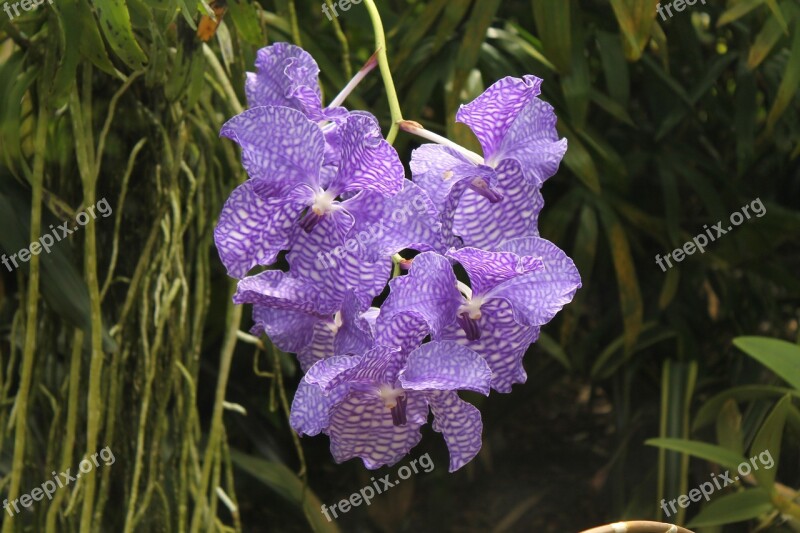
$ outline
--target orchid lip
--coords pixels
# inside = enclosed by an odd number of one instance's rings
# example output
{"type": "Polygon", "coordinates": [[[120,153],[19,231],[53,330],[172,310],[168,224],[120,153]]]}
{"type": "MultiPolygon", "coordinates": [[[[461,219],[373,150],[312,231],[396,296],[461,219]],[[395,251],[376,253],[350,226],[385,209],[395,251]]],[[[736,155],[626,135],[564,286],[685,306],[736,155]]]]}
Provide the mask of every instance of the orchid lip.
{"type": "Polygon", "coordinates": [[[301,219],[299,223],[300,227],[307,233],[310,233],[317,225],[322,219],[323,215],[318,214],[312,210],[309,210],[301,219]]]}
{"type": "Polygon", "coordinates": [[[464,311],[457,316],[457,321],[459,325],[465,332],[467,340],[474,341],[481,339],[481,332],[477,320],[471,317],[469,311],[464,311]]]}
{"type": "Polygon", "coordinates": [[[406,396],[398,397],[395,406],[391,407],[391,411],[393,423],[396,426],[402,426],[406,425],[407,421],[407,400],[406,396]]]}
{"type": "Polygon", "coordinates": [[[489,186],[488,182],[483,178],[478,177],[471,180],[468,185],[468,188],[487,199],[491,204],[497,203],[503,200],[503,195],[489,186]]]}

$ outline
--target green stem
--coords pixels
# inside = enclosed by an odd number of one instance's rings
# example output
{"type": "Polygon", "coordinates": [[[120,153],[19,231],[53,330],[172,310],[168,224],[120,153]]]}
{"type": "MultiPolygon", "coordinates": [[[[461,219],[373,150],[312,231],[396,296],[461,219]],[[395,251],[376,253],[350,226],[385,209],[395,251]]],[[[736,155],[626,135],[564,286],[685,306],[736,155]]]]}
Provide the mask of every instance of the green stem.
{"type": "MultiPolygon", "coordinates": [[[[213,517],[203,515],[209,508],[207,500],[214,459],[222,433],[223,415],[225,395],[233,356],[237,342],[237,332],[239,331],[243,312],[243,307],[232,303],[233,290],[231,290],[228,306],[227,327],[227,334],[223,345],[217,385],[215,403],[204,457],[200,484],[197,488],[195,496],[196,501],[191,526],[191,533],[198,533],[204,518],[213,523],[213,517]]],[[[209,529],[207,522],[204,530],[209,529]]]]}
{"type": "MultiPolygon", "coordinates": [[[[60,465],[60,471],[65,471],[71,464],[78,422],[79,396],[81,381],[81,363],[84,334],[82,330],[76,330],[73,337],[73,343],[70,366],[69,388],[66,427],[60,465]]],[[[49,508],[46,517],[46,531],[56,531],[56,520],[63,499],[66,495],[66,491],[57,491],[49,508]]]]}
{"type": "MultiPolygon", "coordinates": [[[[350,54],[349,43],[346,36],[343,31],[340,23],[338,17],[333,17],[332,22],[336,36],[342,47],[342,61],[346,76],[349,79],[353,77],[352,68],[350,62],[350,54]]],[[[335,11],[332,0],[326,0],[326,3],[331,10],[335,11]]]]}
{"type": "Polygon", "coordinates": [[[399,130],[399,124],[403,119],[401,108],[392,76],[388,60],[386,45],[386,38],[381,18],[378,10],[373,0],[364,0],[364,3],[369,13],[374,30],[376,47],[378,54],[378,60],[381,73],[386,91],[391,114],[392,124],[391,128],[386,137],[387,141],[391,144],[393,143],[399,130]]]}
{"type": "MultiPolygon", "coordinates": [[[[84,265],[86,282],[89,293],[91,321],[91,355],[89,373],[87,403],[86,457],[91,456],[96,450],[101,421],[104,410],[101,391],[104,356],[102,341],[102,319],[97,261],[98,256],[96,228],[95,224],[89,224],[84,228],[85,242],[84,265]]],[[[83,182],[83,200],[86,207],[94,206],[97,202],[96,193],[97,171],[94,167],[92,140],[90,135],[91,99],[85,94],[92,90],[88,81],[84,89],[84,114],[80,110],[77,85],[73,90],[71,97],[71,107],[79,172],[83,182]]],[[[96,470],[92,469],[82,477],[85,489],[81,517],[81,530],[86,531],[93,531],[92,523],[96,488],[96,470]]],[[[87,79],[91,79],[88,73],[87,79]]]]}
{"type": "MultiPolygon", "coordinates": [[[[24,349],[21,368],[20,382],[16,400],[14,450],[8,498],[12,502],[18,498],[25,459],[25,452],[28,429],[27,425],[28,407],[36,348],[40,275],[40,258],[38,254],[31,257],[27,299],[27,317],[24,349]]],[[[31,180],[33,189],[31,213],[30,242],[37,242],[41,234],[41,227],[45,144],[48,122],[48,106],[40,105],[36,129],[34,167],[31,180]]],[[[3,521],[2,533],[9,533],[14,530],[14,519],[7,519],[3,521]]]]}
{"type": "Polygon", "coordinates": [[[290,19],[291,23],[292,35],[294,43],[295,44],[300,47],[302,47],[301,33],[300,32],[296,8],[294,0],[289,0],[288,5],[290,19]]]}

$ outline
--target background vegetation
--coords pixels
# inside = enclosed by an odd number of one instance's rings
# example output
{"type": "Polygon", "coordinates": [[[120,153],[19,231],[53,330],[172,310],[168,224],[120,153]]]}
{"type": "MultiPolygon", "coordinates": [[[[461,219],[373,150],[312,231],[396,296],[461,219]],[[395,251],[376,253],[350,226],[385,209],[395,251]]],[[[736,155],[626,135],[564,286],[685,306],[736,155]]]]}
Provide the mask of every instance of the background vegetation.
{"type": "MultiPolygon", "coordinates": [[[[410,459],[430,452],[437,469],[417,476],[329,524],[318,506],[337,502],[371,482],[361,463],[333,464],[325,437],[298,441],[285,419],[300,374],[293,358],[248,335],[249,313],[229,303],[233,284],[224,274],[211,239],[215,220],[228,193],[246,177],[232,143],[218,139],[220,124],[242,109],[244,72],[252,70],[256,50],[269,42],[292,41],[305,47],[320,64],[325,94],[335,94],[374,51],[374,35],[363,4],[329,22],[318,0],[227,0],[227,12],[214,38],[204,45],[196,36],[196,24],[209,6],[188,0],[54,0],[11,21],[0,15],[0,252],[11,254],[104,197],[114,209],[113,217],[99,219],[17,272],[0,269],[0,486],[11,500],[108,445],[117,459],[13,518],[3,513],[3,531],[571,531],[626,518],[659,519],[660,498],[676,498],[741,457],[772,449],[777,468],[670,518],[704,531],[800,531],[799,305],[800,293],[800,5],[794,0],[711,0],[688,7],[666,21],[654,17],[656,0],[379,0],[404,116],[473,146],[476,141],[453,121],[457,107],[503,76],[533,74],[544,78],[543,98],[555,106],[570,147],[560,171],[545,187],[542,234],[576,258],[584,286],[527,355],[528,382],[509,395],[475,398],[485,417],[482,455],[455,475],[447,475],[445,444],[429,431],[410,459]],[[654,260],[759,197],[768,214],[748,222],[664,274],[654,260]]],[[[389,129],[389,111],[377,72],[365,81],[347,105],[373,111],[389,129]]],[[[418,141],[401,133],[396,144],[405,160],[418,141]]]]}

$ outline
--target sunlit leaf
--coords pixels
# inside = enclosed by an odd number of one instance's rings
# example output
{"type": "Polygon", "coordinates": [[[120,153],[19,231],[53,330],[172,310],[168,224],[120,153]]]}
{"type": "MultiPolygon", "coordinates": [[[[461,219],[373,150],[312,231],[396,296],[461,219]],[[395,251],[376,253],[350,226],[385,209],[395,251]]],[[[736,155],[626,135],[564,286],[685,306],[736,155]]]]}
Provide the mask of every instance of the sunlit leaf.
{"type": "Polygon", "coordinates": [[[713,501],[704,507],[696,517],[686,525],[691,528],[714,526],[735,523],[756,518],[772,510],[769,494],[762,489],[756,488],[738,492],[714,497],[713,501]]]}

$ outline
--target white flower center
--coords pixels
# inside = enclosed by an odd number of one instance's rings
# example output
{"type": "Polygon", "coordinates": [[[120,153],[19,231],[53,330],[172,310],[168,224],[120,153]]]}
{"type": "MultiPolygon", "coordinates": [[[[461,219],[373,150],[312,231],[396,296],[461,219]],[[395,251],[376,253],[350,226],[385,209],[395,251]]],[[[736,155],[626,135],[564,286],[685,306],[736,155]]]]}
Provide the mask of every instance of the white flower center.
{"type": "Polygon", "coordinates": [[[379,394],[381,398],[384,402],[385,406],[390,409],[396,407],[397,403],[397,399],[405,395],[405,391],[401,388],[395,388],[389,385],[381,385],[379,389],[379,394]]]}
{"type": "Polygon", "coordinates": [[[457,313],[459,315],[466,312],[471,320],[477,320],[481,318],[481,307],[484,302],[484,295],[478,295],[467,299],[466,303],[460,306],[457,313]]]}
{"type": "Polygon", "coordinates": [[[332,321],[327,323],[327,327],[335,334],[337,333],[343,324],[342,313],[340,310],[334,316],[332,321]]]}
{"type": "Polygon", "coordinates": [[[334,206],[335,196],[329,192],[320,190],[315,194],[313,203],[311,208],[314,213],[319,216],[323,216],[334,210],[334,206]]]}

